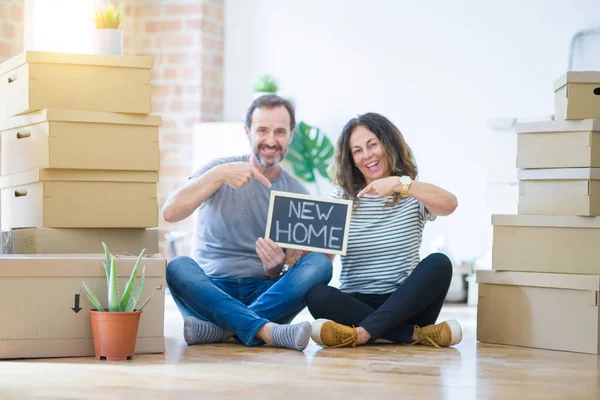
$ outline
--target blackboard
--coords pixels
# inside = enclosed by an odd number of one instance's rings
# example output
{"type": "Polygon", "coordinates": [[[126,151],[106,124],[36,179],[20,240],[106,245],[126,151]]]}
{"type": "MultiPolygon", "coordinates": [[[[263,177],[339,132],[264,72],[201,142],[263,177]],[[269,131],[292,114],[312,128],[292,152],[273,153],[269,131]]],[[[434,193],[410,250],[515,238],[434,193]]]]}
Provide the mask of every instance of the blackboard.
{"type": "Polygon", "coordinates": [[[335,199],[276,191],[271,191],[270,203],[265,237],[269,238],[282,247],[342,255],[346,254],[348,236],[352,205],[352,201],[335,199]]]}

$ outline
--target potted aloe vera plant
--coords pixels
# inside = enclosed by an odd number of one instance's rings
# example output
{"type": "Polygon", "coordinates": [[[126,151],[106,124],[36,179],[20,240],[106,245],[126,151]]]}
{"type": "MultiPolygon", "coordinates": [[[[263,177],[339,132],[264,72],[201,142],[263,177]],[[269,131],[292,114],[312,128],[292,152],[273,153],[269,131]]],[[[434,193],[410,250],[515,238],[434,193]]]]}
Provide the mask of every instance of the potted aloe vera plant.
{"type": "Polygon", "coordinates": [[[95,28],[92,34],[93,53],[103,55],[123,55],[123,34],[121,29],[123,20],[123,6],[116,6],[111,3],[105,5],[101,5],[93,12],[92,19],[94,22],[95,28]]]}
{"type": "Polygon", "coordinates": [[[90,311],[95,354],[95,358],[113,361],[131,359],[134,355],[140,317],[143,309],[154,294],[155,290],[137,309],[136,306],[144,286],[145,276],[145,266],[142,270],[140,281],[134,291],[139,264],[145,252],[144,248],[137,259],[122,295],[119,294],[118,277],[114,256],[109,251],[106,245],[102,243],[105,254],[105,260],[104,267],[106,272],[108,305],[106,310],[97,297],[87,285],[83,283],[88,299],[95,308],[90,311]]]}

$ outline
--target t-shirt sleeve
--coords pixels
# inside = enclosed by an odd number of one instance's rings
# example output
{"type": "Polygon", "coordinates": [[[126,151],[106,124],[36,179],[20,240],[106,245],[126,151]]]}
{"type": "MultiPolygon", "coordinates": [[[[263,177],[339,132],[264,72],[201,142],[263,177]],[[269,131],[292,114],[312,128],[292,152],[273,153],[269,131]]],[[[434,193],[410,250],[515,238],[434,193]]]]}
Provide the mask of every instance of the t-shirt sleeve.
{"type": "Polygon", "coordinates": [[[187,179],[191,179],[196,178],[201,176],[207,172],[214,167],[223,163],[224,163],[224,159],[220,158],[221,159],[215,159],[208,162],[201,167],[191,176],[187,179]]]}
{"type": "Polygon", "coordinates": [[[437,217],[438,216],[429,213],[426,209],[424,203],[423,203],[419,201],[419,213],[421,217],[427,221],[434,221],[437,217]]]}

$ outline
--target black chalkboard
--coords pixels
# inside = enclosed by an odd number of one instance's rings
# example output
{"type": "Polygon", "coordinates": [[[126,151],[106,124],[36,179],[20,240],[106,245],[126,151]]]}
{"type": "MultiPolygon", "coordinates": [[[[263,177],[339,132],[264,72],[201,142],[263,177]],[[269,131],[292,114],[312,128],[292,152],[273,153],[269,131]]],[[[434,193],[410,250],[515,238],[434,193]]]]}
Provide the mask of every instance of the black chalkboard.
{"type": "Polygon", "coordinates": [[[346,255],[348,235],[352,204],[351,200],[341,200],[276,191],[272,191],[271,196],[265,237],[269,238],[282,247],[321,252],[325,253],[346,255]]]}

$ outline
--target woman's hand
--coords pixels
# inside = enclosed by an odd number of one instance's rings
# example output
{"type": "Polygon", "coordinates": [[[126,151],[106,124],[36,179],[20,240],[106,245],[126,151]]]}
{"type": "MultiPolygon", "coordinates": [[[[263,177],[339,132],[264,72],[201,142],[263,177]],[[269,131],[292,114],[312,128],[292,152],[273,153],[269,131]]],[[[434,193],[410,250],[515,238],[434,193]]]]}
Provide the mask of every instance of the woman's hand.
{"type": "Polygon", "coordinates": [[[310,251],[294,249],[288,248],[286,251],[286,256],[285,261],[288,266],[291,267],[299,260],[306,255],[310,253],[310,251]]]}
{"type": "Polygon", "coordinates": [[[384,178],[378,179],[372,182],[357,194],[359,198],[365,194],[377,195],[381,197],[386,197],[398,191],[399,192],[401,185],[399,177],[395,176],[392,176],[384,178]]]}

